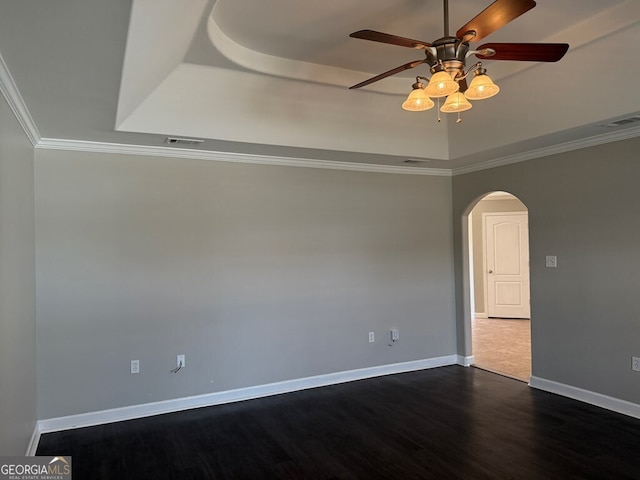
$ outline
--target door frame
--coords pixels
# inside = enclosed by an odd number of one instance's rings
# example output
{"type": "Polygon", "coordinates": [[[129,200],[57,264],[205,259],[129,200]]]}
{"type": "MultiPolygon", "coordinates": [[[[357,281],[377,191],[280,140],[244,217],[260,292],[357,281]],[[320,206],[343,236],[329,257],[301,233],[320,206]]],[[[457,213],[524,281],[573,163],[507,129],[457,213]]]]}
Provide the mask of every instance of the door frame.
{"type": "MultiPolygon", "coordinates": [[[[496,189],[478,196],[475,200],[471,201],[463,211],[461,220],[462,248],[462,305],[463,321],[464,355],[459,355],[459,364],[468,367],[474,365],[474,361],[472,345],[472,321],[474,313],[474,280],[473,257],[473,230],[470,225],[471,219],[471,213],[475,207],[479,202],[490,194],[496,192],[505,192],[521,201],[524,204],[518,196],[505,190],[496,189]]],[[[532,366],[534,362],[533,355],[533,335],[531,340],[532,366]]],[[[525,205],[529,214],[529,209],[525,203],[525,205]]]]}

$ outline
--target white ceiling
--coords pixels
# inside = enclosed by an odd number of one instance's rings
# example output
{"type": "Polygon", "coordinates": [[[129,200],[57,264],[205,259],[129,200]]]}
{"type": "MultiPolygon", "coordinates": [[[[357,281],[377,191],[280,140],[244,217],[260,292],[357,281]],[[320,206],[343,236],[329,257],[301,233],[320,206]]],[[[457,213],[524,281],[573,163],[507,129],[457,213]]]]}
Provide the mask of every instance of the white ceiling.
{"type": "MultiPolygon", "coordinates": [[[[640,135],[640,123],[610,129],[602,124],[640,114],[640,98],[633,82],[640,74],[636,39],[640,37],[640,3],[636,0],[538,0],[538,6],[480,42],[567,42],[571,49],[559,63],[482,61],[502,91],[498,96],[475,104],[458,125],[449,114],[438,124],[435,110],[416,113],[399,108],[417,75],[428,75],[426,65],[354,91],[346,87],[409,61],[423,58],[421,51],[350,38],[348,33],[365,28],[431,42],[444,35],[442,0],[326,0],[318,3],[289,0],[110,0],[58,0],[54,2],[0,0],[0,53],[45,143],[60,140],[159,147],[168,135],[205,139],[197,150],[326,162],[336,162],[461,171],[533,157],[563,149],[640,135]],[[407,159],[424,161],[405,165],[407,159]]],[[[489,0],[450,0],[450,23],[452,32],[493,2],[489,0]]]]}

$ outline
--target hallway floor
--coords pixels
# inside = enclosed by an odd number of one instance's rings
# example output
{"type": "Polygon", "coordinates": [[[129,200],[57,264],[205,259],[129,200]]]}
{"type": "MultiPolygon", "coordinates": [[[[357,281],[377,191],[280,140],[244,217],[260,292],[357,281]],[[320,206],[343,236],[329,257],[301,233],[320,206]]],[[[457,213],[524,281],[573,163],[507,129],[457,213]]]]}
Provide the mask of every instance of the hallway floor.
{"type": "Polygon", "coordinates": [[[474,318],[472,322],[472,344],[474,360],[474,366],[520,380],[528,382],[531,376],[530,321],[529,319],[474,318]]]}

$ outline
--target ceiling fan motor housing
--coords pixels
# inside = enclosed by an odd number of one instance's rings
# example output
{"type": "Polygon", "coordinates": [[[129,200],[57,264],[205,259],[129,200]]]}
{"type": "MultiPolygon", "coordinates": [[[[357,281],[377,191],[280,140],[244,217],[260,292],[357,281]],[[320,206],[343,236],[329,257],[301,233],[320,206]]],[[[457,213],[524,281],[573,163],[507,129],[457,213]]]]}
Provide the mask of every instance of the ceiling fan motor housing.
{"type": "Polygon", "coordinates": [[[451,75],[454,80],[457,76],[464,75],[465,61],[469,47],[468,42],[464,42],[455,37],[444,37],[437,40],[429,47],[424,50],[432,73],[442,69],[441,64],[445,71],[451,75]]]}

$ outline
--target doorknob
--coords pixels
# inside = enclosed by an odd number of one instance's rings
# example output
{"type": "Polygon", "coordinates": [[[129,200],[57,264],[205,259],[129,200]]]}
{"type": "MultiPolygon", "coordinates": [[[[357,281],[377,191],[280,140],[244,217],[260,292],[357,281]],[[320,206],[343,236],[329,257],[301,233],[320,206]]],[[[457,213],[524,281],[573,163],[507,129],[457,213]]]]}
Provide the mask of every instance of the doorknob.
{"type": "Polygon", "coordinates": [[[489,271],[488,269],[488,273],[491,274],[493,273],[493,270],[490,269],[489,271]]]}

